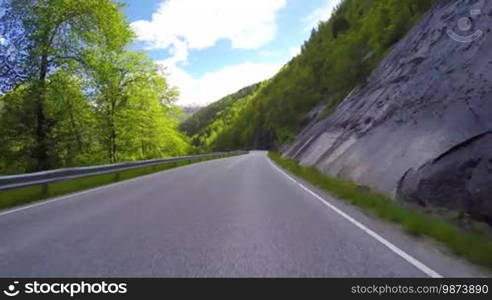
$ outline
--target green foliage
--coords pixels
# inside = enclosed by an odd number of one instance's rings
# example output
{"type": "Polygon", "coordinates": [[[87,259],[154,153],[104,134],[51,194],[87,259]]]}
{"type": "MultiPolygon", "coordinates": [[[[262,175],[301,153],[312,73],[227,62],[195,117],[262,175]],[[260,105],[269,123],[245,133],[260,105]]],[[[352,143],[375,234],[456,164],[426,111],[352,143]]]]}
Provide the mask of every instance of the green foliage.
{"type": "Polygon", "coordinates": [[[31,149],[35,143],[34,134],[34,119],[35,113],[34,108],[30,105],[29,98],[31,87],[27,85],[22,85],[13,91],[5,95],[0,97],[0,170],[5,173],[25,172],[33,168],[35,162],[31,155],[31,149]]]}
{"type": "Polygon", "coordinates": [[[195,113],[189,118],[179,125],[179,129],[186,133],[187,135],[192,136],[196,135],[201,129],[206,127],[216,119],[220,117],[220,114],[229,109],[239,100],[254,93],[259,88],[259,84],[255,84],[250,86],[246,87],[235,93],[227,96],[222,99],[215,102],[200,110],[195,113]]]}
{"type": "Polygon", "coordinates": [[[101,126],[100,134],[105,145],[107,156],[112,163],[121,160],[137,160],[174,155],[181,155],[188,152],[188,146],[183,136],[175,130],[178,124],[175,109],[172,105],[177,94],[167,86],[165,79],[159,75],[159,68],[141,53],[125,52],[117,52],[96,57],[89,63],[93,72],[95,93],[95,101],[97,109],[97,119],[101,126]]]}
{"type": "Polygon", "coordinates": [[[87,165],[93,163],[103,163],[102,156],[102,149],[98,144],[96,132],[98,128],[93,108],[83,92],[84,84],[81,79],[64,70],[60,70],[49,78],[49,83],[47,95],[45,102],[45,110],[47,115],[50,120],[56,120],[50,132],[50,139],[52,143],[50,150],[50,156],[54,159],[53,166],[57,167],[87,165]]]}
{"type": "Polygon", "coordinates": [[[333,19],[332,32],[334,38],[336,39],[338,36],[338,35],[343,33],[349,29],[350,27],[350,25],[348,21],[343,17],[338,17],[333,19]]]}
{"type": "Polygon", "coordinates": [[[35,141],[30,150],[35,161],[34,170],[42,170],[54,167],[57,159],[53,155],[51,132],[56,121],[48,117],[46,109],[49,76],[61,69],[69,69],[73,71],[84,66],[86,57],[102,49],[106,52],[116,51],[125,47],[131,42],[133,35],[128,22],[120,10],[120,5],[111,0],[41,0],[37,1],[23,0],[5,0],[2,6],[4,13],[1,21],[7,23],[2,33],[9,37],[7,41],[22,55],[17,55],[14,65],[24,67],[24,83],[28,82],[31,87],[31,104],[34,108],[34,120],[32,124],[34,128],[35,141]]]}
{"type": "MultiPolygon", "coordinates": [[[[323,104],[327,107],[324,116],[332,112],[350,91],[362,84],[370,73],[395,43],[402,38],[430,7],[435,0],[402,1],[398,0],[345,0],[336,9],[331,19],[319,25],[302,47],[302,53],[287,64],[270,80],[264,83],[254,95],[236,107],[237,111],[233,114],[227,113],[227,118],[216,109],[210,115],[218,121],[198,122],[192,131],[186,131],[192,136],[199,132],[208,132],[206,144],[208,148],[219,150],[232,149],[274,149],[293,140],[301,128],[304,115],[318,105],[323,104]],[[220,126],[228,127],[217,131],[220,126]]],[[[211,109],[214,104],[203,111],[211,109]]]]}
{"type": "MultiPolygon", "coordinates": [[[[169,87],[158,66],[145,55],[127,50],[133,39],[133,34],[127,21],[120,9],[122,5],[112,0],[7,0],[5,20],[14,19],[12,24],[19,24],[25,37],[18,46],[28,55],[16,57],[18,66],[30,65],[26,78],[5,94],[0,96],[0,174],[22,173],[55,168],[184,155],[191,151],[187,138],[177,130],[179,114],[174,104],[178,91],[169,87]]],[[[18,27],[12,26],[11,36],[17,34],[18,27]]]]}
{"type": "Polygon", "coordinates": [[[430,237],[440,242],[446,246],[456,254],[464,256],[475,262],[492,268],[492,242],[486,235],[476,232],[464,232],[460,230],[452,224],[448,222],[420,212],[407,209],[403,207],[383,194],[371,191],[366,188],[362,188],[354,183],[326,176],[317,169],[313,167],[300,166],[296,160],[282,158],[278,153],[269,153],[270,158],[283,168],[321,189],[326,191],[335,196],[361,208],[370,213],[385,220],[401,224],[404,230],[413,235],[430,237]]]}
{"type": "Polygon", "coordinates": [[[237,142],[238,137],[228,135],[228,131],[231,126],[233,121],[238,118],[245,105],[255,94],[261,86],[261,84],[254,84],[224,98],[204,108],[197,112],[181,124],[179,128],[187,134],[191,136],[191,142],[200,152],[210,152],[218,149],[225,151],[234,149],[237,142]],[[220,136],[220,140],[216,139],[220,136]]]}

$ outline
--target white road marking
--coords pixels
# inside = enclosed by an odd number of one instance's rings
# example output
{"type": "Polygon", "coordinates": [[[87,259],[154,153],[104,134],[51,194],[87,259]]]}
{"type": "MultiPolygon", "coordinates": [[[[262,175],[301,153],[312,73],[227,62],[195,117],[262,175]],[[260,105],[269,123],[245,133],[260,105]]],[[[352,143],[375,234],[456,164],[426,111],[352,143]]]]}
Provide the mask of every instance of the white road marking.
{"type": "MultiPolygon", "coordinates": [[[[375,232],[365,226],[328,202],[318,195],[300,183],[274,164],[271,160],[267,158],[272,167],[282,174],[291,181],[320,201],[325,205],[337,213],[357,227],[362,230],[385,246],[411,264],[427,275],[433,278],[443,278],[440,274],[425,265],[421,262],[393,244],[375,232]]],[[[142,180],[147,177],[154,176],[161,172],[151,174],[147,175],[108,185],[103,186],[96,188],[44,201],[1,212],[0,213],[0,217],[24,210],[41,206],[60,201],[85,195],[86,194],[112,188],[116,186],[126,184],[129,182],[142,180]]],[[[185,166],[179,168],[168,170],[169,171],[181,169],[196,166],[196,164],[185,166]]]]}
{"type": "Polygon", "coordinates": [[[424,273],[430,277],[435,278],[440,278],[444,277],[407,253],[364,225],[353,218],[333,205],[328,202],[320,196],[315,193],[293,178],[283,170],[276,165],[268,158],[267,159],[272,166],[272,167],[285,176],[290,180],[298,185],[299,187],[307,192],[320,201],[325,205],[340,215],[348,221],[363,231],[388,248],[393,252],[398,255],[424,273]]]}

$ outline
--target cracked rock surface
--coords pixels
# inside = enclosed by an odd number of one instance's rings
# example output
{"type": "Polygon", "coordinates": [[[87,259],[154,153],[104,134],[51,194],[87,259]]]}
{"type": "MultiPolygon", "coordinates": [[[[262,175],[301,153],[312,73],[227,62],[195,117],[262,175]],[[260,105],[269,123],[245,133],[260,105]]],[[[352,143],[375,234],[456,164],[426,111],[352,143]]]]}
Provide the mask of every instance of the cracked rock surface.
{"type": "Polygon", "coordinates": [[[327,174],[351,180],[387,193],[399,199],[427,206],[443,207],[465,211],[492,224],[492,136],[492,1],[480,0],[464,0],[460,1],[441,1],[395,47],[368,79],[367,83],[347,96],[332,115],[325,119],[311,121],[299,135],[294,143],[284,151],[284,155],[298,159],[305,165],[314,165],[327,174]],[[448,34],[449,29],[463,37],[482,30],[480,37],[472,42],[455,41],[448,34]],[[472,18],[474,27],[467,32],[460,32],[457,23],[463,16],[472,18]]]}

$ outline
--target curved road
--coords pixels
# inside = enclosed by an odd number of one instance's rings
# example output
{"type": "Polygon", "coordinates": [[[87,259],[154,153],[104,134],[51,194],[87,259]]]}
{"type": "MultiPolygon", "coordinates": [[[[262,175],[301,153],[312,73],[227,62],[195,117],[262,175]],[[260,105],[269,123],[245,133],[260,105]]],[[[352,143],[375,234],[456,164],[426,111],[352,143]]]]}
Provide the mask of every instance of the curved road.
{"type": "Polygon", "coordinates": [[[299,277],[425,277],[434,275],[451,276],[480,276],[482,271],[460,260],[445,254],[430,242],[418,240],[405,235],[400,230],[365,215],[356,209],[305,184],[308,189],[302,187],[273,165],[268,159],[265,152],[252,152],[247,155],[205,162],[167,171],[9,211],[0,212],[0,277],[9,277],[252,277],[290,276],[299,277]],[[347,216],[363,227],[357,227],[347,216]]]}

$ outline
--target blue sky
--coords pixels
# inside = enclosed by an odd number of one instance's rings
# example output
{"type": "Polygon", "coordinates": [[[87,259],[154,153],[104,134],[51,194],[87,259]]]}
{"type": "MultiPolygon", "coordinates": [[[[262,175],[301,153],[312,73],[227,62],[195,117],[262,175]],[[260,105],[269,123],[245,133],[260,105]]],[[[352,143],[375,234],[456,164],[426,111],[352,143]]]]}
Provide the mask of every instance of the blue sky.
{"type": "Polygon", "coordinates": [[[204,105],[214,101],[245,86],[271,77],[292,57],[297,54],[302,43],[309,37],[310,31],[319,21],[328,19],[334,6],[340,0],[161,0],[123,0],[128,4],[124,9],[139,39],[131,48],[147,51],[154,60],[166,68],[166,75],[170,84],[179,88],[181,94],[178,105],[204,105]]]}

